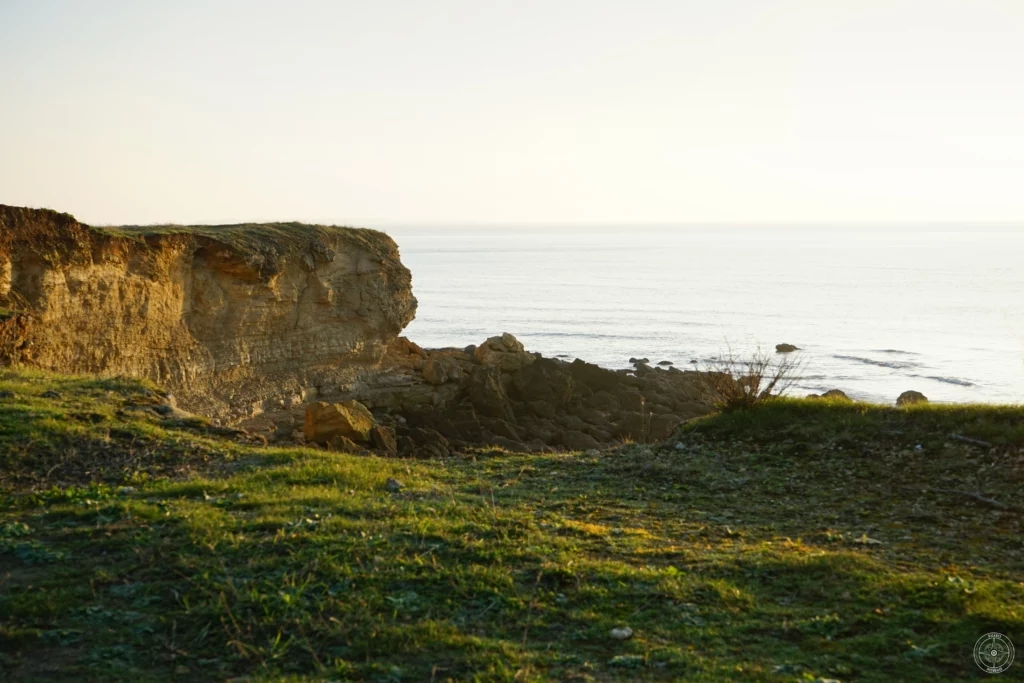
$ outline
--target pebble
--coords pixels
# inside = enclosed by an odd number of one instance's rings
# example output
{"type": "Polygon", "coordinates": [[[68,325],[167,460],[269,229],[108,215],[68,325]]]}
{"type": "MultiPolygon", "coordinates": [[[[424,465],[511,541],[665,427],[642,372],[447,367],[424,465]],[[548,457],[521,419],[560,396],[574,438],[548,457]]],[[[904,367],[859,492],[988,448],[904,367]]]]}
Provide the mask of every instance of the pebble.
{"type": "Polygon", "coordinates": [[[388,491],[393,492],[398,492],[402,490],[404,486],[401,482],[397,480],[392,478],[388,478],[385,483],[385,487],[388,491]]]}
{"type": "Polygon", "coordinates": [[[613,639],[620,640],[627,640],[633,636],[633,631],[630,627],[626,626],[626,627],[617,628],[613,628],[610,635],[613,639]]]}

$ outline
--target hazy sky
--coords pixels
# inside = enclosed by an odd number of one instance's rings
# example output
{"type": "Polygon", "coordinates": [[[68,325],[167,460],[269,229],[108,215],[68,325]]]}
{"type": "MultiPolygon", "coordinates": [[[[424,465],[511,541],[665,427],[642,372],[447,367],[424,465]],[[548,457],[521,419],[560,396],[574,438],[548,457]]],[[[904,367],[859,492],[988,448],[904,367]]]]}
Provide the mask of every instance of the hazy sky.
{"type": "Polygon", "coordinates": [[[0,0],[0,203],[53,207],[94,223],[208,222],[285,219],[380,225],[397,222],[559,222],[1024,220],[1024,0],[581,0],[286,2],[67,2],[0,0]]]}

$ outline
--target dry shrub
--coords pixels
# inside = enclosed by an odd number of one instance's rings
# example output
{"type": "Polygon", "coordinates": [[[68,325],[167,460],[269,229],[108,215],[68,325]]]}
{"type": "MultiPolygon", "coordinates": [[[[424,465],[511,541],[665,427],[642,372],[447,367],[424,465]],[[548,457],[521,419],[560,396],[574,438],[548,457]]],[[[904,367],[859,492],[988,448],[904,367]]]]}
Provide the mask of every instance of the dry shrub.
{"type": "Polygon", "coordinates": [[[723,411],[730,411],[751,408],[766,400],[783,395],[799,379],[798,374],[803,364],[797,355],[765,352],[759,348],[747,359],[738,358],[730,347],[725,354],[704,363],[700,380],[701,388],[706,402],[723,411]]]}

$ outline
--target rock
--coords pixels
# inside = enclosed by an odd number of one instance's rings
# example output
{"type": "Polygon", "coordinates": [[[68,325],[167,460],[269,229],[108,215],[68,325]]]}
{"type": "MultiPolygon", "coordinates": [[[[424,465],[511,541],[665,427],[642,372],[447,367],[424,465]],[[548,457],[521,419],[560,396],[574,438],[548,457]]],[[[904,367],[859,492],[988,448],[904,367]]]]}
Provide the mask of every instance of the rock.
{"type": "Polygon", "coordinates": [[[471,344],[466,346],[463,350],[467,355],[473,356],[478,346],[471,344]]]}
{"type": "Polygon", "coordinates": [[[777,344],[775,348],[777,353],[789,353],[800,350],[797,346],[787,343],[783,343],[781,344],[777,344]]]}
{"type": "Polygon", "coordinates": [[[451,455],[450,443],[442,434],[435,430],[427,428],[415,428],[409,430],[408,435],[412,445],[408,455],[419,458],[442,458],[451,455]]]}
{"type": "Polygon", "coordinates": [[[43,398],[50,399],[59,399],[63,397],[60,393],[53,390],[48,390],[39,395],[43,398]]]}
{"type": "Polygon", "coordinates": [[[559,444],[573,451],[584,451],[598,448],[600,444],[591,436],[585,433],[574,430],[563,430],[558,436],[558,440],[559,444]]]}
{"type": "MultiPolygon", "coordinates": [[[[0,341],[0,366],[17,363],[65,374],[81,373],[151,379],[174,392],[182,409],[233,424],[253,416],[251,407],[305,388],[322,387],[328,392],[376,370],[390,344],[413,318],[417,306],[411,290],[411,274],[400,262],[397,245],[390,237],[375,230],[292,224],[285,230],[249,230],[241,240],[233,232],[183,227],[169,233],[92,228],[61,212],[0,205],[0,308],[24,308],[16,345],[0,341]]],[[[15,320],[0,323],[8,331],[15,320]]]]}
{"type": "Polygon", "coordinates": [[[637,362],[635,365],[635,373],[639,376],[647,373],[652,372],[652,368],[648,364],[644,362],[637,362]]]}
{"type": "Polygon", "coordinates": [[[571,407],[571,414],[579,418],[585,423],[589,425],[599,426],[606,425],[608,421],[606,415],[598,410],[581,405],[571,407]]]}
{"type": "Polygon", "coordinates": [[[616,437],[641,442],[646,442],[648,437],[650,426],[650,416],[637,412],[631,413],[623,413],[615,425],[614,433],[616,437]]]}
{"type": "Polygon", "coordinates": [[[524,401],[540,400],[548,402],[557,409],[564,409],[571,399],[576,382],[563,363],[545,358],[539,358],[514,374],[511,387],[514,395],[524,401]]]}
{"type": "Polygon", "coordinates": [[[646,364],[650,362],[649,358],[643,357],[645,358],[638,358],[632,357],[628,360],[630,364],[637,364],[642,363],[646,364]]]}
{"type": "Polygon", "coordinates": [[[506,332],[500,336],[491,337],[484,342],[474,351],[473,356],[476,361],[485,366],[495,366],[507,372],[514,372],[536,361],[536,356],[526,352],[524,346],[512,335],[506,332]]]}
{"type": "Polygon", "coordinates": [[[550,419],[554,419],[557,414],[555,407],[546,401],[542,400],[536,400],[527,402],[527,407],[533,415],[544,418],[550,419]]]}
{"type": "Polygon", "coordinates": [[[470,402],[481,415],[503,419],[510,422],[515,422],[515,417],[501,380],[501,371],[499,366],[481,366],[474,369],[470,375],[466,387],[466,392],[470,402]]]}
{"type": "Polygon", "coordinates": [[[422,347],[403,336],[404,337],[398,337],[391,343],[390,348],[392,351],[401,355],[414,355],[422,358],[426,358],[427,354],[422,347]]]}
{"type": "Polygon", "coordinates": [[[649,439],[655,441],[661,441],[667,439],[683,421],[681,418],[673,414],[661,414],[650,417],[649,439]]]}
{"type": "Polygon", "coordinates": [[[589,406],[597,410],[608,412],[618,411],[620,407],[618,399],[612,394],[604,390],[593,393],[586,401],[589,406]]]}
{"type": "Polygon", "coordinates": [[[424,364],[422,368],[422,374],[424,379],[428,382],[435,385],[439,385],[449,381],[459,381],[462,377],[462,371],[457,361],[450,357],[445,356],[428,359],[424,364]]]}
{"type": "Polygon", "coordinates": [[[326,443],[327,447],[331,450],[354,454],[360,454],[364,449],[349,438],[341,435],[335,435],[326,443]]]}
{"type": "Polygon", "coordinates": [[[813,393],[806,395],[806,398],[811,399],[818,399],[822,398],[820,394],[813,393]]]}
{"type": "Polygon", "coordinates": [[[613,371],[605,369],[599,366],[576,359],[567,368],[578,384],[587,386],[596,392],[602,390],[614,392],[620,388],[622,380],[619,375],[613,371]]]}
{"type": "Polygon", "coordinates": [[[911,391],[906,391],[900,394],[896,401],[896,406],[905,406],[920,403],[928,403],[927,397],[921,393],[916,391],[910,390],[911,391]]]}
{"type": "Polygon", "coordinates": [[[397,440],[394,428],[381,425],[375,425],[370,432],[370,440],[375,448],[388,454],[393,454],[397,453],[397,440]]]}
{"type": "Polygon", "coordinates": [[[393,478],[388,478],[385,483],[385,487],[387,491],[394,493],[400,492],[405,486],[399,481],[393,478]]]}
{"type": "Polygon", "coordinates": [[[343,437],[354,442],[365,443],[369,442],[371,430],[375,423],[373,416],[367,408],[357,401],[347,401],[343,403],[331,403],[317,402],[306,405],[304,432],[307,441],[322,444],[326,444],[336,437],[343,437]]]}
{"type": "Polygon", "coordinates": [[[657,363],[657,365],[662,366],[669,366],[673,365],[673,362],[668,360],[662,360],[657,363]]]}
{"type": "Polygon", "coordinates": [[[611,638],[618,640],[625,640],[630,639],[633,635],[633,630],[627,626],[625,627],[613,628],[610,633],[611,638]]]}
{"type": "Polygon", "coordinates": [[[821,399],[831,400],[848,401],[852,401],[852,399],[842,391],[837,389],[833,389],[828,391],[821,395],[821,399]]]}
{"type": "Polygon", "coordinates": [[[499,418],[494,418],[482,417],[480,420],[482,426],[492,434],[511,440],[518,441],[521,437],[514,427],[506,421],[499,418]]]}
{"type": "Polygon", "coordinates": [[[646,400],[642,394],[636,390],[626,390],[616,395],[622,410],[630,412],[640,412],[644,407],[646,400]]]}

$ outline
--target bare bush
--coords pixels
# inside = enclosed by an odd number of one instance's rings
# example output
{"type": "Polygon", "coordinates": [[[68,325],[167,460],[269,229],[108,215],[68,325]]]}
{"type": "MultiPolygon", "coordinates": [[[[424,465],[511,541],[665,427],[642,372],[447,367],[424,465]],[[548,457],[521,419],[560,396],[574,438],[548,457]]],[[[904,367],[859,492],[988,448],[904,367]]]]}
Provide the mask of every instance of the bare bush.
{"type": "Polygon", "coordinates": [[[705,400],[714,407],[724,411],[747,409],[772,398],[785,394],[799,378],[798,373],[802,367],[801,358],[786,354],[764,352],[759,347],[750,358],[741,359],[729,348],[726,353],[703,364],[700,384],[705,400]]]}

